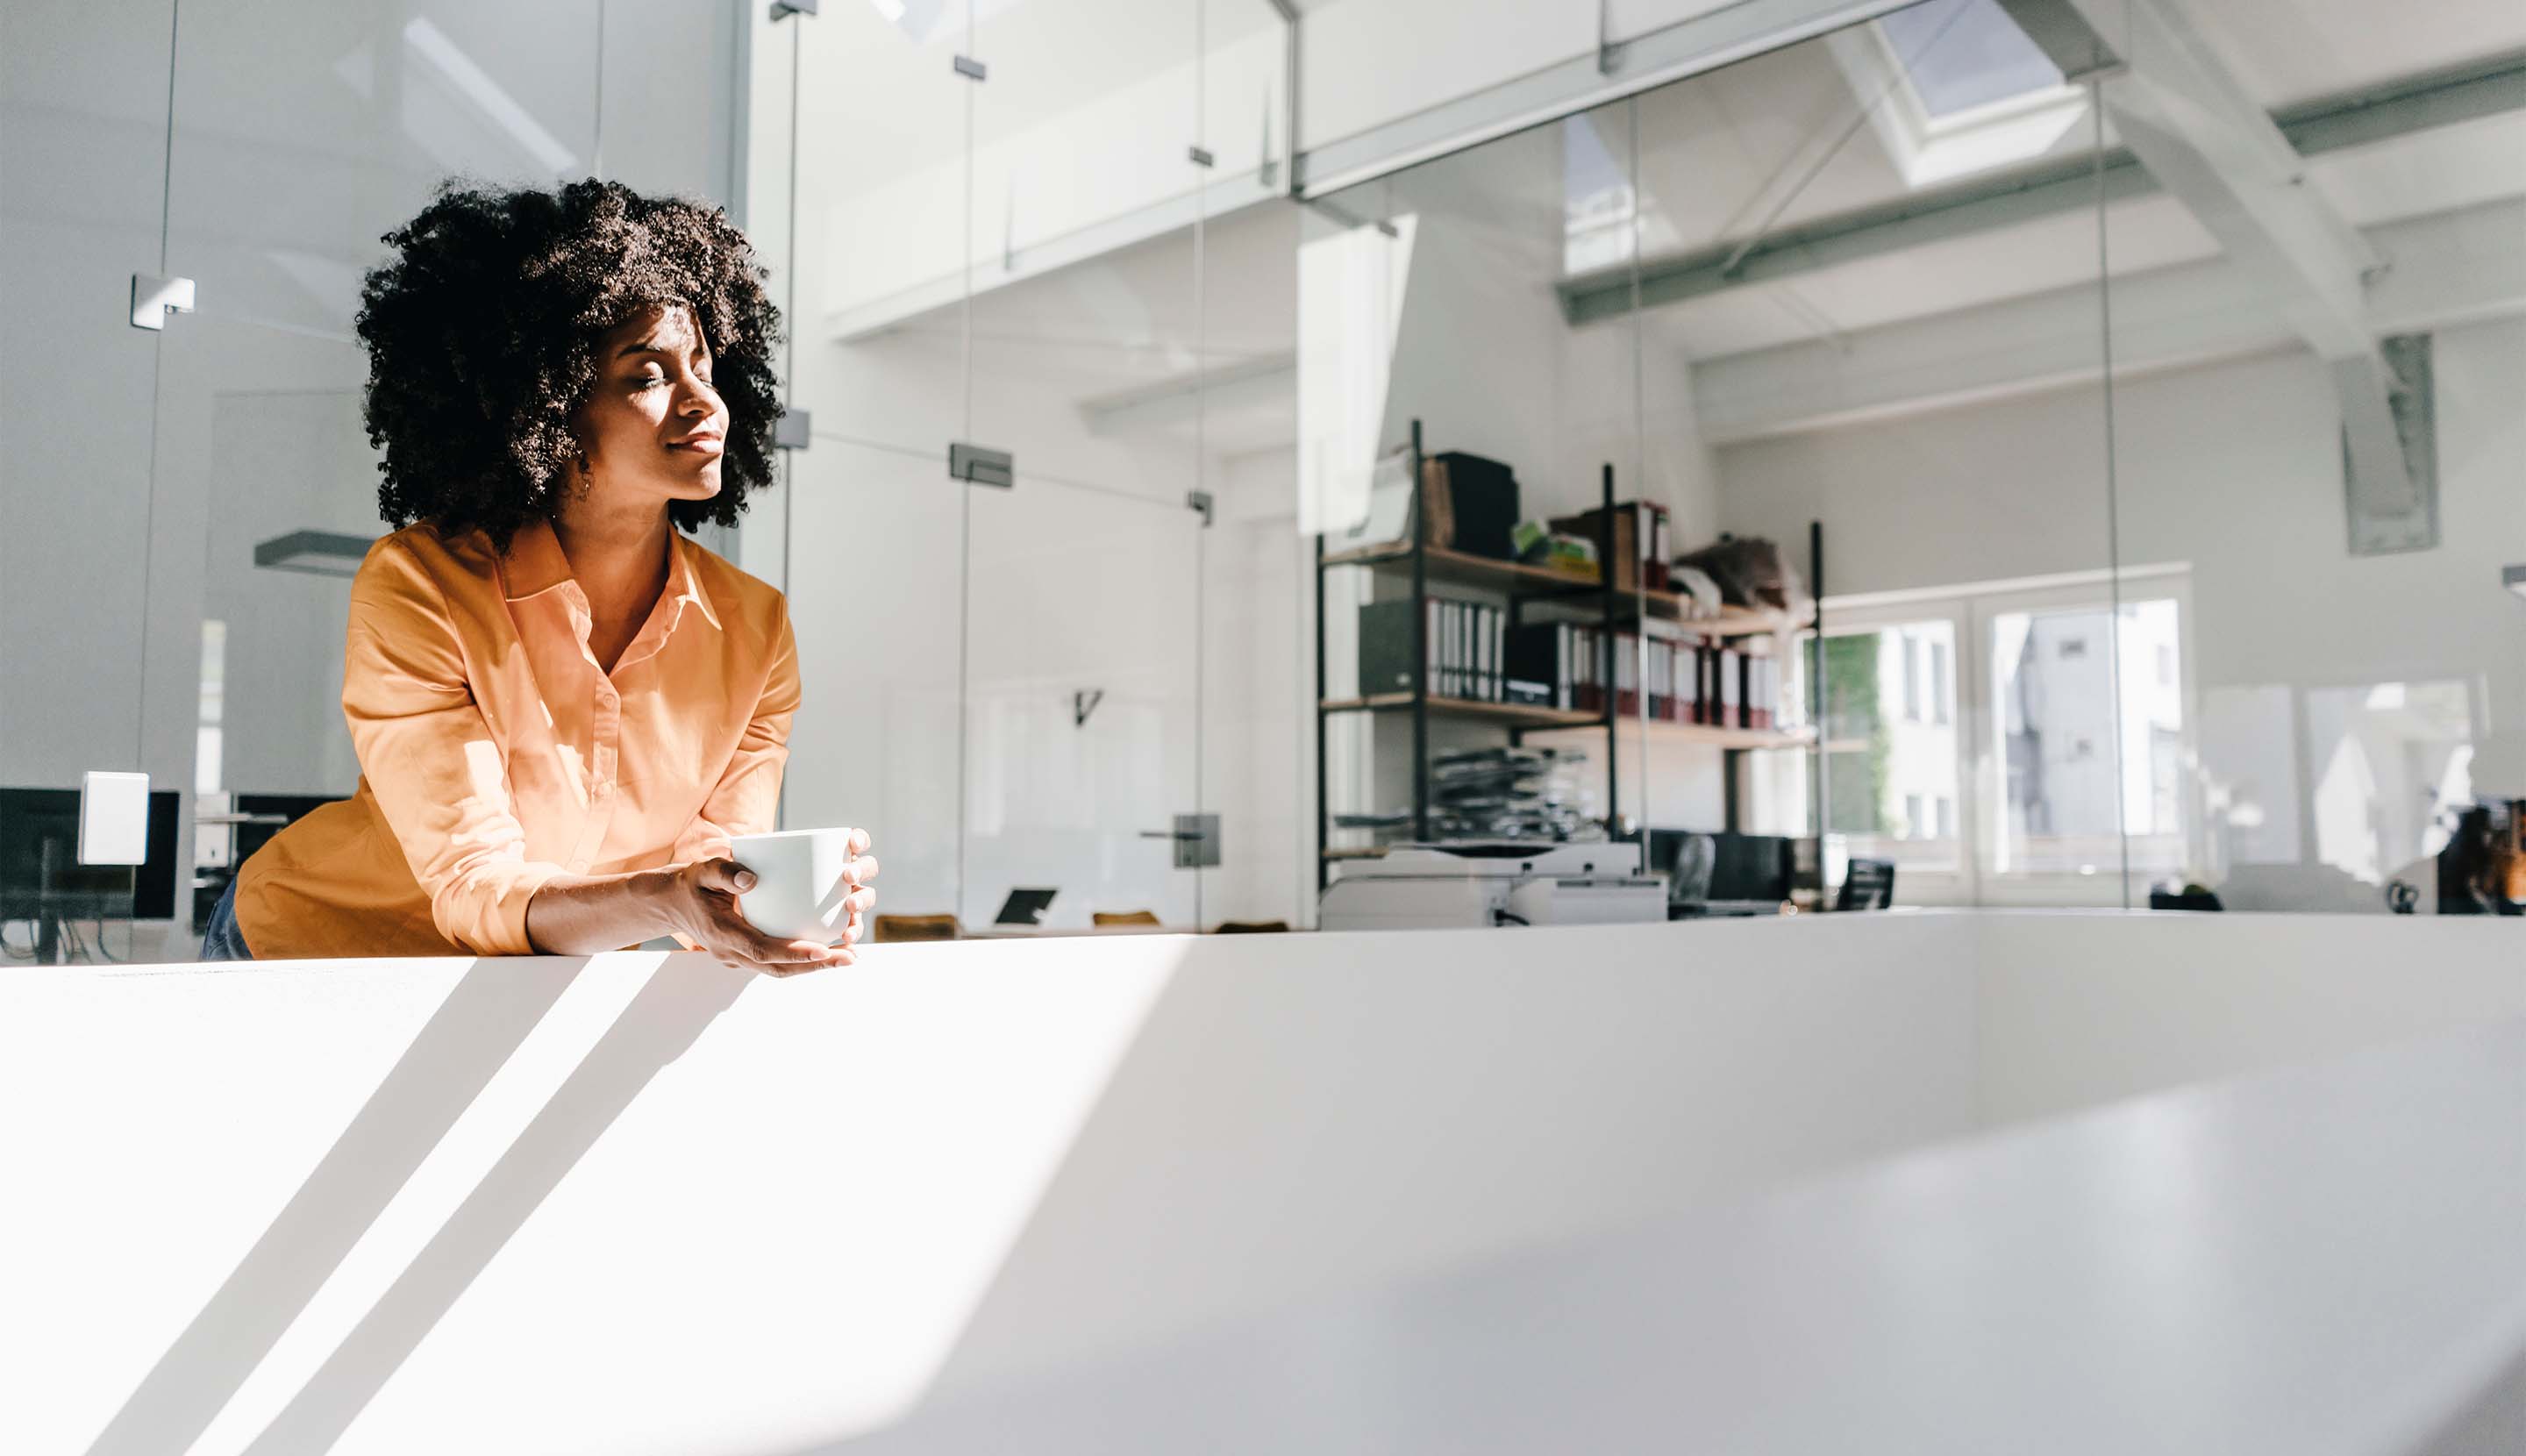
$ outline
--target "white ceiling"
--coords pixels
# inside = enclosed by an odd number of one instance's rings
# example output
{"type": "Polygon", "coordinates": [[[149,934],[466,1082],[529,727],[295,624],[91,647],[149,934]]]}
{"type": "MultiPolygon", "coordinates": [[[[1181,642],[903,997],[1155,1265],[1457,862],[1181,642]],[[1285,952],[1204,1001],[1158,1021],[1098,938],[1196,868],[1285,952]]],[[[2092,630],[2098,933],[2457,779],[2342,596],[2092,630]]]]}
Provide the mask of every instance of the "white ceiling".
{"type": "Polygon", "coordinates": [[[2526,5],[2513,0],[2179,0],[2179,6],[2210,40],[2225,63],[2266,109],[2277,109],[2408,75],[2526,48],[2526,5]]]}

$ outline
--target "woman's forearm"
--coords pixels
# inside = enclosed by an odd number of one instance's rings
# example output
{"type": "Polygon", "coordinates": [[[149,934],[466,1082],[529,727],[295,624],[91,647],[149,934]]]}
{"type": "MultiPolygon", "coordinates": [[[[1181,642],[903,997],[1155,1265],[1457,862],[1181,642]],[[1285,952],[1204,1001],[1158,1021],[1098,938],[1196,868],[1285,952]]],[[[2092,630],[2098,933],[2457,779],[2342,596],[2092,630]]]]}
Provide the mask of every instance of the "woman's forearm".
{"type": "Polygon", "coordinates": [[[645,870],[602,876],[558,876],[542,884],[529,901],[526,923],[529,939],[537,954],[580,955],[624,949],[670,932],[664,910],[665,893],[673,882],[673,871],[645,870]]]}

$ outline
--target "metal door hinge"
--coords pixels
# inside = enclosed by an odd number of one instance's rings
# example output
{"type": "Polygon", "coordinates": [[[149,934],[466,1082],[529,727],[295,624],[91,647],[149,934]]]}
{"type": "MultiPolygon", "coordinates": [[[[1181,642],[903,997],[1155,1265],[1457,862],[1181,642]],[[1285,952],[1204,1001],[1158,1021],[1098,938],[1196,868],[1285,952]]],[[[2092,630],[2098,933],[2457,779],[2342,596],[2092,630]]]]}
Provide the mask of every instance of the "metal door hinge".
{"type": "Polygon", "coordinates": [[[161,276],[134,273],[131,276],[130,321],[135,327],[163,331],[165,317],[170,313],[193,311],[195,306],[195,284],[193,279],[180,276],[161,276]]]}
{"type": "Polygon", "coordinates": [[[772,0],[769,10],[769,19],[776,23],[791,15],[814,16],[818,14],[819,0],[772,0]]]}
{"type": "Polygon", "coordinates": [[[1187,507],[1200,515],[1205,528],[1214,524],[1215,503],[1213,495],[1208,491],[1194,490],[1187,492],[1186,500],[1187,507]]]}
{"type": "Polygon", "coordinates": [[[1174,845],[1173,867],[1180,869],[1214,868],[1220,866],[1220,816],[1216,814],[1181,814],[1174,816],[1174,829],[1140,831],[1140,837],[1171,839],[1174,845]]]}
{"type": "Polygon", "coordinates": [[[811,439],[811,411],[793,408],[786,411],[776,420],[774,438],[775,448],[784,450],[804,450],[809,448],[811,439]]]}
{"type": "Polygon", "coordinates": [[[953,68],[956,73],[978,82],[985,81],[987,77],[987,69],[985,63],[959,54],[953,58],[953,68]]]}
{"type": "Polygon", "coordinates": [[[976,484],[1009,488],[1014,484],[1014,466],[1012,453],[964,443],[950,443],[949,477],[976,484]]]}

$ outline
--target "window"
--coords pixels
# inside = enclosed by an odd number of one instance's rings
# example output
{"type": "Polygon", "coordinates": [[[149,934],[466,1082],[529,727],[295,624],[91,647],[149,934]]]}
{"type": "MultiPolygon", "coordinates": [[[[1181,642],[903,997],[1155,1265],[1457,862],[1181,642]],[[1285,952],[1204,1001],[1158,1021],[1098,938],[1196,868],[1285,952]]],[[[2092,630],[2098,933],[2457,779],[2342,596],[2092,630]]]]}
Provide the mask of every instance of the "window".
{"type": "MultiPolygon", "coordinates": [[[[1907,883],[1923,903],[2124,904],[2126,852],[2132,903],[2144,903],[2148,883],[2201,865],[2203,794],[2186,651],[2189,581],[2181,568],[2126,570],[2119,587],[2099,574],[2059,577],[2049,584],[1960,588],[1946,595],[1828,601],[1822,712],[1829,866],[1855,857],[1893,860],[1912,875],[1907,883]]],[[[2412,777],[2443,799],[2450,759],[2434,718],[2412,777]]],[[[2365,864],[2408,843],[2408,835],[2372,852],[2359,840],[2346,854],[2365,864]]]]}
{"type": "Polygon", "coordinates": [[[2472,804],[2473,698],[2465,681],[2450,680],[2388,681],[2306,691],[2315,855],[2321,863],[2369,885],[2403,873],[2407,864],[2445,849],[2458,813],[2472,804]]]}
{"type": "Polygon", "coordinates": [[[2110,603],[1988,612],[1985,638],[1991,672],[1990,729],[1999,779],[1995,831],[1986,862],[1998,875],[2120,875],[2128,843],[2131,869],[2151,874],[2179,871],[2184,867],[2181,762],[2186,718],[2176,671],[2160,676],[2157,663],[2177,664],[2181,619],[2176,599],[2123,602],[2117,623],[2110,603]],[[2118,643],[2119,665],[2109,660],[2106,643],[2118,643]]]}
{"type": "Polygon", "coordinates": [[[1958,628],[1953,619],[1906,620],[1829,633],[1826,639],[1825,764],[1829,824],[1840,853],[1886,859],[1919,870],[1955,872],[1962,867],[1952,817],[1943,822],[1937,806],[1957,796],[1960,757],[1950,680],[1939,665],[1950,660],[1958,628]]]}

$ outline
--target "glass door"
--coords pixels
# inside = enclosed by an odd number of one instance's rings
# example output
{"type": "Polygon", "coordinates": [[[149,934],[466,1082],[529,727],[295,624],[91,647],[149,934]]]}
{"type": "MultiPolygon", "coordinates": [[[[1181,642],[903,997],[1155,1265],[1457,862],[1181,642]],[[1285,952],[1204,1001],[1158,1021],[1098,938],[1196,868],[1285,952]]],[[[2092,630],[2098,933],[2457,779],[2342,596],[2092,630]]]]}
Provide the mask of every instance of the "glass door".
{"type": "Polygon", "coordinates": [[[1197,564],[1203,522],[1183,505],[1022,474],[1006,491],[974,486],[970,557],[974,617],[967,650],[964,886],[960,917],[967,926],[988,926],[1013,889],[1057,890],[1042,925],[1073,929],[1143,915],[1171,929],[1199,924],[1200,842],[1173,837],[1195,813],[1197,564]]]}

